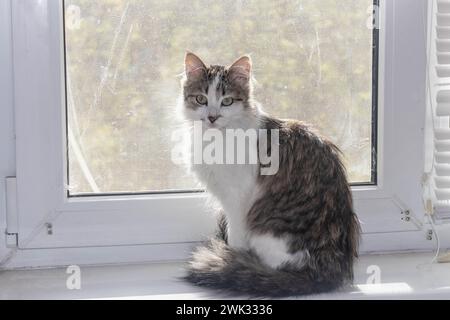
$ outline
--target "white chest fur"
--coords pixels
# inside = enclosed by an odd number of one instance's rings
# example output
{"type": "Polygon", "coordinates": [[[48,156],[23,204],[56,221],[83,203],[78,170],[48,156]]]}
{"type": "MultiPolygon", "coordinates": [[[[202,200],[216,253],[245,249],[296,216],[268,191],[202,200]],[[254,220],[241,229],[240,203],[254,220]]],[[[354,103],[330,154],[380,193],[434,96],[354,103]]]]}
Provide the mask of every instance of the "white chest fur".
{"type": "MultiPolygon", "coordinates": [[[[238,248],[249,248],[249,235],[246,220],[248,212],[259,195],[257,180],[260,172],[259,168],[259,164],[248,161],[249,164],[231,164],[227,161],[224,161],[225,164],[194,164],[194,154],[192,154],[191,163],[191,169],[210,194],[219,202],[226,216],[228,227],[228,240],[231,247],[238,248]]],[[[229,118],[226,128],[220,129],[224,138],[224,155],[226,155],[227,141],[226,143],[227,130],[255,130],[256,134],[259,127],[259,121],[258,119],[259,109],[256,109],[252,112],[239,112],[238,116],[229,118]]],[[[245,152],[247,161],[250,159],[249,154],[257,154],[257,144],[246,144],[246,151],[234,149],[234,155],[238,152],[245,152]]],[[[194,130],[191,136],[192,150],[196,149],[195,144],[206,145],[196,140],[204,138],[196,135],[194,130]]],[[[203,122],[203,130],[207,124],[203,122]]],[[[239,148],[235,144],[233,148],[239,148]]]]}
{"type": "Polygon", "coordinates": [[[201,165],[194,165],[192,168],[198,178],[206,187],[208,192],[218,200],[223,209],[227,219],[228,225],[228,234],[229,244],[236,248],[248,248],[248,232],[246,224],[246,215],[257,198],[258,194],[257,178],[259,173],[259,165],[255,164],[239,165],[233,165],[229,164],[223,165],[209,165],[203,164],[201,165]]]}

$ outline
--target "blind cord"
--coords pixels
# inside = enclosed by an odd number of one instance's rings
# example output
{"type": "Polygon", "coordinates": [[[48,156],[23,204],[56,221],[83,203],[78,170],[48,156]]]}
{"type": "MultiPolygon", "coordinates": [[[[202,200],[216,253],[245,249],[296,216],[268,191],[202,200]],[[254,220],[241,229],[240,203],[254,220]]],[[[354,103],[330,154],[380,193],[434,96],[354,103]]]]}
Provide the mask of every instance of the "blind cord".
{"type": "MultiPolygon", "coordinates": [[[[435,4],[435,0],[432,0],[430,9],[432,14],[428,15],[428,10],[424,10],[423,15],[423,26],[425,41],[427,41],[427,52],[426,75],[427,97],[429,99],[429,103],[431,116],[431,121],[433,132],[436,132],[436,128],[434,115],[431,79],[430,75],[432,44],[432,27],[428,28],[428,23],[427,15],[431,18],[430,23],[434,21],[433,17],[435,4]]],[[[429,263],[430,265],[436,263],[440,254],[440,240],[438,231],[432,217],[434,213],[433,205],[429,206],[426,199],[424,199],[425,195],[425,189],[422,200],[426,215],[436,239],[436,251],[434,257],[429,263]]],[[[423,187],[428,189],[428,194],[431,199],[432,191],[432,182],[430,178],[435,168],[436,155],[432,149],[433,154],[432,157],[431,169],[427,172],[425,172],[426,178],[423,182],[423,187]]]]}

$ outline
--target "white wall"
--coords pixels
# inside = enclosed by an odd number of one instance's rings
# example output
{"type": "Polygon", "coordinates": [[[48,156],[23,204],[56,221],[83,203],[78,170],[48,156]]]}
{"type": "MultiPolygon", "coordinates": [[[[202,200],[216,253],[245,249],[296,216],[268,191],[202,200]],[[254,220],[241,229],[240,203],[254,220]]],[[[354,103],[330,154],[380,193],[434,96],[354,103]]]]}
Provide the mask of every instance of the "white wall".
{"type": "Polygon", "coordinates": [[[13,92],[12,65],[12,57],[10,0],[2,0],[0,3],[0,261],[6,252],[5,243],[5,237],[4,233],[6,226],[5,177],[10,176],[15,176],[15,155],[14,132],[13,92]]]}

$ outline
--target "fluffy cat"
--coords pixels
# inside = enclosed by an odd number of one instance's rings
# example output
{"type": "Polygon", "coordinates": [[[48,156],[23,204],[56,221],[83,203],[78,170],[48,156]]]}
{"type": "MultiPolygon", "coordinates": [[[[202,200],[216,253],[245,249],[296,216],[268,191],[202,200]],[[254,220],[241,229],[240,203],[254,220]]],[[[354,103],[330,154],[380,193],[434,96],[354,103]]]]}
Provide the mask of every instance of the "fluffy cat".
{"type": "Polygon", "coordinates": [[[283,120],[272,117],[263,112],[252,96],[252,63],[250,57],[243,56],[230,66],[206,66],[201,59],[192,53],[187,53],[185,59],[185,76],[182,82],[182,109],[185,118],[190,121],[201,121],[204,129],[214,129],[223,131],[227,129],[258,129],[279,130],[279,171],[273,175],[260,175],[261,164],[221,165],[192,164],[192,169],[209,193],[217,199],[222,208],[218,236],[194,252],[185,279],[195,285],[248,295],[277,297],[321,293],[339,288],[353,279],[353,263],[357,253],[360,229],[359,223],[353,210],[352,197],[338,148],[329,141],[314,133],[307,125],[295,120],[283,120]]]}

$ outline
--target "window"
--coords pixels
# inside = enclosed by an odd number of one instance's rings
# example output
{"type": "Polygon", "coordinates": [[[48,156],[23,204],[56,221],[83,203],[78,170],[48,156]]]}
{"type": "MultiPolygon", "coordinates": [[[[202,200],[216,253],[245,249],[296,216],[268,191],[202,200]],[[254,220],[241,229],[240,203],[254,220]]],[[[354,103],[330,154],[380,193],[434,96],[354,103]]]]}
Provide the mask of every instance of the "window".
{"type": "Polygon", "coordinates": [[[376,184],[376,137],[377,77],[378,30],[367,25],[373,0],[318,1],[314,0],[287,0],[284,5],[271,1],[163,1],[101,1],[65,0],[66,79],[69,126],[69,191],[71,196],[108,193],[124,193],[197,189],[197,185],[183,167],[177,166],[170,161],[172,143],[171,134],[178,126],[175,106],[179,91],[179,75],[183,70],[182,61],[186,49],[193,50],[212,63],[230,63],[240,54],[253,53],[256,78],[258,82],[256,96],[267,111],[280,117],[300,119],[313,124],[336,143],[343,151],[351,182],[358,184],[376,184]]]}
{"type": "Polygon", "coordinates": [[[184,49],[194,50],[210,63],[229,63],[237,54],[252,53],[255,61],[255,75],[260,84],[255,95],[271,113],[283,117],[301,118],[316,125],[343,149],[351,176],[355,208],[363,227],[362,252],[432,248],[417,222],[423,215],[422,190],[425,99],[426,38],[424,28],[427,9],[424,2],[408,0],[382,1],[374,9],[380,28],[373,31],[366,27],[373,19],[371,1],[291,0],[280,5],[267,1],[188,2],[178,1],[149,1],[15,0],[7,2],[11,9],[13,64],[17,175],[17,244],[14,266],[123,262],[180,259],[186,257],[193,245],[211,234],[215,226],[202,192],[192,192],[196,187],[183,169],[170,164],[167,154],[170,150],[171,115],[178,93],[178,75],[181,71],[184,49]],[[197,34],[193,35],[195,25],[208,20],[211,25],[201,23],[197,34]],[[214,19],[206,19],[205,6],[214,19]]]}

